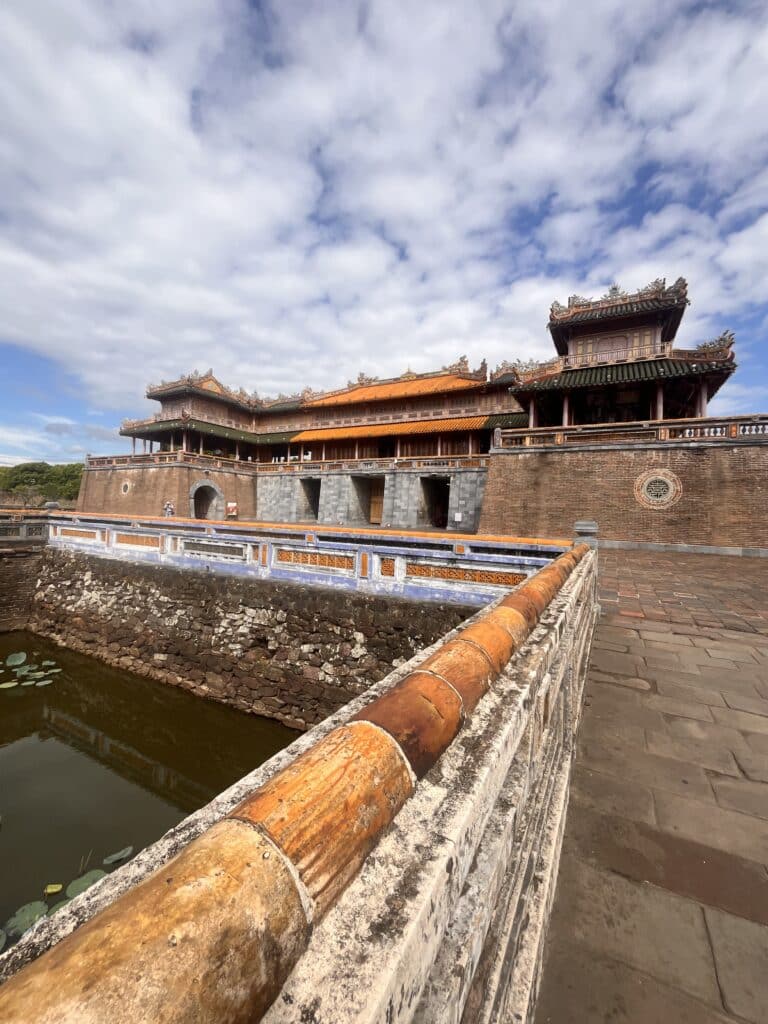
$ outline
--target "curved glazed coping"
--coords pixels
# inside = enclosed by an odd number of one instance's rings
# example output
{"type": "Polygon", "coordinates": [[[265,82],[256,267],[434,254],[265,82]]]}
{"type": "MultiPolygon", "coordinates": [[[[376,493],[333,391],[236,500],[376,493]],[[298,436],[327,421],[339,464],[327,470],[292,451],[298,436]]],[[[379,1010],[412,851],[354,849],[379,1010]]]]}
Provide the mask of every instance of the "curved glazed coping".
{"type": "Polygon", "coordinates": [[[394,686],[318,742],[247,797],[225,817],[152,874],[0,987],[0,1018],[7,1024],[45,1022],[89,1024],[144,1020],[156,1022],[241,1022],[258,1020],[272,1002],[310,939],[311,925],[335,903],[423,776],[452,742],[467,717],[530,634],[541,615],[590,548],[581,543],[559,557],[502,600],[483,619],[470,623],[394,686]]]}

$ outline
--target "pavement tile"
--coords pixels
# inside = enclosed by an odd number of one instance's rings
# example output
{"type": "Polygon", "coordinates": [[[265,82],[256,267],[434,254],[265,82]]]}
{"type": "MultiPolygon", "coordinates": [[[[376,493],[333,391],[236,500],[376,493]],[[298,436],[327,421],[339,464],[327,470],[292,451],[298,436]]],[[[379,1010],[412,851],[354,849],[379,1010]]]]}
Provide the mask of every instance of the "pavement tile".
{"type": "MultiPolygon", "coordinates": [[[[768,820],[768,785],[763,782],[738,779],[711,780],[718,804],[722,806],[749,815],[753,815],[768,820]]],[[[765,857],[768,859],[768,849],[765,857]]]]}
{"type": "Polygon", "coordinates": [[[768,700],[756,697],[747,697],[736,694],[729,694],[724,694],[726,703],[730,708],[768,717],[768,700]]]}
{"type": "MultiPolygon", "coordinates": [[[[571,784],[571,799],[574,806],[587,807],[610,814],[651,824],[655,822],[653,798],[650,790],[631,780],[621,779],[591,771],[578,763],[574,769],[571,784]]],[[[575,818],[575,813],[569,812],[575,818]]]]}
{"type": "Polygon", "coordinates": [[[768,1019],[768,929],[722,911],[708,908],[705,912],[717,969],[717,974],[727,1010],[755,1024],[764,1024],[768,1019]]]}
{"type": "Polygon", "coordinates": [[[606,813],[584,806],[569,821],[562,856],[575,856],[595,866],[639,883],[649,883],[665,890],[768,926],[768,875],[762,865],[664,831],[646,822],[606,813]]]}
{"type": "Polygon", "coordinates": [[[748,746],[751,750],[761,754],[768,754],[768,737],[764,734],[758,734],[754,733],[746,735],[745,739],[748,746]]]}
{"type": "Polygon", "coordinates": [[[621,778],[629,778],[648,787],[686,796],[697,801],[708,801],[714,804],[714,797],[706,773],[699,766],[645,752],[600,740],[580,744],[578,755],[579,763],[590,769],[621,778]]]}
{"type": "Polygon", "coordinates": [[[624,676],[621,675],[611,676],[595,673],[590,673],[589,680],[591,684],[610,686],[618,686],[632,690],[646,692],[651,689],[651,684],[647,681],[638,677],[624,676]]]}
{"type": "Polygon", "coordinates": [[[729,1024],[732,1020],[706,1004],[610,957],[598,955],[583,944],[563,941],[555,934],[545,965],[545,977],[548,983],[543,985],[535,1017],[536,1024],[729,1024]]]}
{"type": "Polygon", "coordinates": [[[644,628],[640,632],[641,637],[649,646],[658,647],[667,647],[692,646],[692,640],[690,636],[683,635],[658,631],[649,631],[644,628]]]}
{"type": "Polygon", "coordinates": [[[724,669],[731,669],[735,667],[734,662],[724,658],[713,658],[707,650],[695,647],[682,649],[679,656],[681,664],[702,664],[705,668],[724,669]]]}
{"type": "Polygon", "coordinates": [[[751,780],[761,782],[768,783],[768,754],[750,754],[738,753],[735,756],[739,766],[746,776],[751,780]]]}
{"type": "Polygon", "coordinates": [[[718,708],[711,708],[711,714],[718,723],[747,732],[764,734],[768,735],[768,718],[763,716],[742,711],[733,710],[729,708],[718,708]]]}
{"type": "Polygon", "coordinates": [[[651,886],[641,885],[595,867],[575,857],[567,857],[562,865],[558,887],[558,913],[556,926],[563,938],[582,944],[597,953],[615,958],[663,982],[674,986],[717,1008],[721,1005],[708,937],[701,908],[690,901],[651,886]]]}
{"type": "Polygon", "coordinates": [[[655,806],[659,827],[688,839],[764,864],[768,859],[768,823],[761,819],[693,799],[685,799],[668,792],[656,791],[654,795],[655,806]]]}
{"type": "Polygon", "coordinates": [[[661,680],[656,683],[657,691],[660,695],[688,702],[696,702],[713,706],[727,706],[722,694],[710,689],[661,680]]]}
{"type": "Polygon", "coordinates": [[[595,650],[590,660],[590,667],[598,671],[608,673],[616,673],[634,676],[638,675],[638,669],[642,667],[643,663],[642,657],[614,652],[595,650]]]}
{"type": "Polygon", "coordinates": [[[738,778],[739,770],[732,752],[724,746],[716,746],[709,742],[675,737],[666,733],[646,730],[647,749],[657,755],[695,764],[705,769],[738,778]]]}
{"type": "Polygon", "coordinates": [[[652,693],[644,699],[645,707],[667,714],[702,721],[712,721],[712,713],[707,705],[701,703],[685,701],[652,693]]]}

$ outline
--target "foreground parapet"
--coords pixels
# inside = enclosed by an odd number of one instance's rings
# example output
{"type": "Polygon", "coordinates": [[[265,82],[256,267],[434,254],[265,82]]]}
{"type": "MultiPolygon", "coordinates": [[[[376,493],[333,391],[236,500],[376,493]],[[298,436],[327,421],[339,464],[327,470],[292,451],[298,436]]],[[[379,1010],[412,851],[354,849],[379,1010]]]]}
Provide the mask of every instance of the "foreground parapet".
{"type": "Polygon", "coordinates": [[[482,955],[490,972],[494,953],[511,948],[520,970],[495,985],[495,996],[508,1005],[529,1007],[535,987],[535,966],[557,859],[572,741],[595,610],[595,552],[579,544],[451,636],[426,659],[409,667],[398,681],[323,736],[303,754],[234,806],[227,817],[0,988],[0,1012],[4,1021],[250,1021],[259,1019],[292,974],[269,1019],[306,1020],[311,1002],[315,1020],[413,1020],[421,998],[426,1019],[439,1019],[426,1007],[445,997],[457,981],[445,982],[441,955],[467,961],[456,1006],[479,1000],[475,967],[482,955]]]}

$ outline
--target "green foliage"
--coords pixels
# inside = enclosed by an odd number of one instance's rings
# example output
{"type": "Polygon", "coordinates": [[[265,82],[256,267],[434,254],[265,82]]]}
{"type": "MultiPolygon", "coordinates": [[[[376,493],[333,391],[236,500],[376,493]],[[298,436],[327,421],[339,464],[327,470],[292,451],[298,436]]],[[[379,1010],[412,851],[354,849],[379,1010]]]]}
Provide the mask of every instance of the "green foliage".
{"type": "Polygon", "coordinates": [[[20,463],[14,466],[0,468],[0,491],[8,491],[26,498],[39,497],[52,500],[73,500],[77,498],[84,465],[80,463],[50,465],[44,462],[20,463]]]}

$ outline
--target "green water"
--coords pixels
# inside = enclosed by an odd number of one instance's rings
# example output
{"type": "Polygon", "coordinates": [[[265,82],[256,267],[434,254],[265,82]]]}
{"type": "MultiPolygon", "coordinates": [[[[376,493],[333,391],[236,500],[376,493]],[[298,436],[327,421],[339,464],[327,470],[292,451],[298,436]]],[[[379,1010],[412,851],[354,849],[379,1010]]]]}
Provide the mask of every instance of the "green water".
{"type": "MultiPolygon", "coordinates": [[[[273,721],[241,713],[65,650],[27,633],[0,634],[0,683],[24,678],[5,665],[11,652],[26,652],[33,671],[44,671],[43,661],[55,662],[51,685],[0,688],[0,930],[21,905],[42,899],[47,884],[67,884],[90,869],[114,870],[103,859],[132,845],[132,857],[189,814],[290,743],[298,734],[273,721]]],[[[52,908],[64,892],[45,901],[52,908]]]]}

